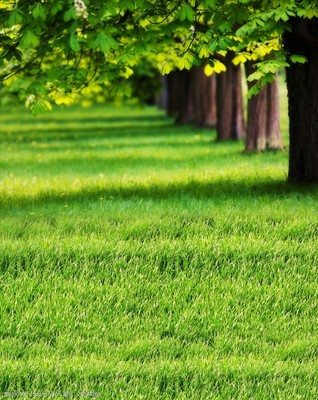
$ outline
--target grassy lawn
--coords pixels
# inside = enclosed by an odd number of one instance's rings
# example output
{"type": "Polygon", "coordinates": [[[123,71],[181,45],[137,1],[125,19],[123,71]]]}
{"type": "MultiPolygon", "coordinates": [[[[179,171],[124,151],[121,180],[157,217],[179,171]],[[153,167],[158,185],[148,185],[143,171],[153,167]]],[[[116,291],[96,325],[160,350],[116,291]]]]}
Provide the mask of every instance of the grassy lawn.
{"type": "Polygon", "coordinates": [[[90,109],[73,108],[34,118],[22,111],[0,112],[1,157],[0,164],[0,265],[1,270],[0,313],[0,396],[15,398],[14,392],[29,392],[28,398],[66,398],[65,392],[72,392],[75,398],[91,398],[96,392],[101,399],[312,399],[318,398],[318,189],[286,185],[287,153],[243,154],[243,142],[215,143],[215,132],[189,127],[176,127],[158,111],[152,108],[136,109],[98,106],[90,109]]]}

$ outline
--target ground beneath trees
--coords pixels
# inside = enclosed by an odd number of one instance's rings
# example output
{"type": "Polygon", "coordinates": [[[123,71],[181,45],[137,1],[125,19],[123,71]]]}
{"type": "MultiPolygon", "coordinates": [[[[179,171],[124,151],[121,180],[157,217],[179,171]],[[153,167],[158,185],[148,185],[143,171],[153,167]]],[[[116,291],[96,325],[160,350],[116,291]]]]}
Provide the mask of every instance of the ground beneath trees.
{"type": "Polygon", "coordinates": [[[71,108],[35,119],[22,111],[9,114],[4,110],[0,115],[1,156],[0,167],[0,266],[1,273],[0,330],[0,393],[13,398],[15,392],[63,398],[63,393],[70,392],[76,397],[93,397],[117,399],[288,399],[317,397],[318,311],[318,217],[317,210],[318,190],[286,185],[287,152],[250,155],[243,154],[244,143],[215,143],[215,132],[188,127],[176,127],[158,111],[152,108],[136,109],[98,106],[92,109],[71,108]]]}

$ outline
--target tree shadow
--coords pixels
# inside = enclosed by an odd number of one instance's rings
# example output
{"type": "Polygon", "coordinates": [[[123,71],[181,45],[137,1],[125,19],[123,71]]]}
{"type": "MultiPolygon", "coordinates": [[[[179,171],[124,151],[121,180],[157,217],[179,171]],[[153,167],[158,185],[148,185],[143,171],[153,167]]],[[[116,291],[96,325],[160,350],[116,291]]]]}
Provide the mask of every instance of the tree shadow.
{"type": "Polygon", "coordinates": [[[194,133],[197,131],[191,126],[178,127],[164,121],[159,124],[144,126],[140,125],[128,126],[120,126],[100,125],[96,123],[95,125],[86,127],[80,124],[76,125],[72,124],[64,126],[62,130],[54,126],[49,126],[44,127],[40,126],[30,125],[30,130],[25,130],[18,133],[14,132],[6,132],[2,133],[2,142],[9,143],[29,143],[33,141],[41,143],[49,143],[57,141],[65,142],[67,141],[76,142],[92,140],[105,139],[134,138],[147,138],[152,139],[156,137],[174,136],[180,134],[194,133]]]}
{"type": "MultiPolygon", "coordinates": [[[[106,124],[110,126],[113,124],[119,124],[124,123],[131,124],[143,122],[148,123],[163,122],[168,123],[172,123],[174,119],[169,118],[165,115],[133,115],[111,116],[99,117],[101,116],[93,117],[88,116],[85,114],[76,116],[76,122],[82,124],[86,125],[91,124],[106,124]]],[[[5,119],[4,124],[11,125],[15,125],[19,124],[24,125],[30,125],[33,127],[38,125],[47,124],[58,124],[63,128],[69,124],[74,124],[74,122],[70,123],[68,115],[65,115],[65,119],[58,116],[52,115],[50,118],[41,116],[36,119],[27,118],[19,121],[13,118],[11,119],[5,119]]]]}
{"type": "Polygon", "coordinates": [[[266,181],[260,181],[251,183],[243,180],[217,179],[218,180],[205,181],[191,180],[187,182],[149,183],[133,183],[124,186],[109,184],[101,187],[100,185],[83,188],[77,191],[60,193],[48,190],[41,193],[35,196],[27,196],[23,195],[12,198],[8,197],[0,197],[0,205],[2,210],[6,209],[19,208],[31,206],[34,207],[52,204],[86,204],[90,202],[99,202],[101,198],[105,201],[122,200],[149,200],[153,201],[170,200],[178,201],[187,198],[218,201],[224,203],[234,200],[238,202],[247,200],[262,201],[278,200],[290,197],[309,195],[314,197],[318,196],[318,185],[306,186],[293,184],[280,180],[270,182],[266,181]]]}

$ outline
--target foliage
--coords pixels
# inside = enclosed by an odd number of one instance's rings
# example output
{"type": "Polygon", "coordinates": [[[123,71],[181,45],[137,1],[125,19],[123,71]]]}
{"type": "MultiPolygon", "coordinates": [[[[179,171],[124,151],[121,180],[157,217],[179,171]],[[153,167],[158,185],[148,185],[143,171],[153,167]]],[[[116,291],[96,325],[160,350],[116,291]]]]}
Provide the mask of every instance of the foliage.
{"type": "Polygon", "coordinates": [[[163,73],[169,73],[173,68],[188,69],[201,63],[210,65],[208,72],[220,72],[225,68],[219,68],[223,54],[229,50],[237,52],[233,62],[239,63],[251,58],[259,60],[257,75],[253,76],[261,85],[272,79],[274,71],[290,62],[304,62],[299,54],[288,58],[281,46],[280,39],[284,31],[289,28],[289,19],[297,16],[303,18],[315,18],[318,14],[317,1],[297,0],[280,1],[256,0],[176,0],[169,1],[111,0],[104,2],[93,0],[32,0],[0,1],[0,17],[3,23],[0,33],[0,81],[15,86],[21,99],[29,99],[27,104],[32,108],[49,108],[45,102],[56,101],[59,97],[75,91],[79,92],[93,81],[97,81],[108,90],[107,82],[126,90],[122,82],[141,58],[151,55],[154,65],[161,66],[163,73]]]}
{"type": "Polygon", "coordinates": [[[137,63],[135,67],[134,66],[132,70],[132,74],[127,81],[131,88],[131,97],[138,100],[142,103],[150,104],[154,104],[155,100],[155,96],[159,94],[162,88],[162,81],[160,73],[156,68],[154,68],[153,64],[146,59],[148,58],[144,58],[144,59],[137,63]]]}

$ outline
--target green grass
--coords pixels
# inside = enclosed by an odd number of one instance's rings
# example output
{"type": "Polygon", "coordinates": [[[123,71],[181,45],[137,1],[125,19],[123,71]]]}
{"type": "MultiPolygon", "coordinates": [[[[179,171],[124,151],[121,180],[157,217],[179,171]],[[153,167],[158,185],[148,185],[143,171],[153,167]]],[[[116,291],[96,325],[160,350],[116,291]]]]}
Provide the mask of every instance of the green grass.
{"type": "Polygon", "coordinates": [[[19,110],[1,113],[0,210],[0,268],[1,272],[0,311],[0,391],[7,399],[16,397],[13,392],[29,392],[28,398],[63,397],[63,393],[72,392],[75,398],[84,398],[83,392],[98,392],[101,399],[312,399],[318,398],[318,235],[317,189],[293,186],[286,183],[288,153],[243,154],[243,143],[215,143],[215,132],[188,127],[176,127],[157,110],[103,107],[89,109],[74,108],[35,118],[19,110]]]}

